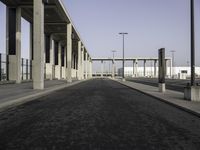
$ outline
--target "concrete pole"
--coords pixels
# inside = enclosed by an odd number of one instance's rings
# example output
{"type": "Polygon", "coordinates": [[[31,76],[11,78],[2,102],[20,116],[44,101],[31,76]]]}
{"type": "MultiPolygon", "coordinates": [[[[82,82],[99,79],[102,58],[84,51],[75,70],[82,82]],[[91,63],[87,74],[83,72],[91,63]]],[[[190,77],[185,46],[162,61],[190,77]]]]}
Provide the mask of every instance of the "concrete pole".
{"type": "Polygon", "coordinates": [[[67,61],[67,47],[65,45],[64,50],[64,79],[66,79],[66,75],[67,61]]]}
{"type": "Polygon", "coordinates": [[[61,42],[59,42],[58,47],[58,71],[57,69],[58,73],[58,79],[61,79],[62,77],[62,62],[61,64],[62,60],[61,55],[62,47],[61,42]]]}
{"type": "Polygon", "coordinates": [[[154,60],[154,77],[157,77],[157,60],[154,60]]]}
{"type": "Polygon", "coordinates": [[[173,77],[172,72],[172,67],[173,69],[172,64],[172,59],[170,59],[170,77],[172,78],[173,77]]]}
{"type": "Polygon", "coordinates": [[[87,79],[87,66],[88,56],[87,52],[85,52],[85,79],[87,79]]]}
{"type": "Polygon", "coordinates": [[[78,41],[78,80],[79,80],[83,79],[81,77],[81,41],[78,41]]]}
{"type": "Polygon", "coordinates": [[[89,79],[90,77],[90,56],[88,55],[87,68],[87,75],[89,79]]]}
{"type": "Polygon", "coordinates": [[[44,89],[44,7],[43,0],[34,0],[33,3],[34,7],[33,5],[33,36],[34,34],[33,41],[33,49],[34,53],[33,68],[33,88],[36,89],[44,89]]]}
{"type": "Polygon", "coordinates": [[[81,79],[84,79],[84,46],[82,46],[81,57],[81,79]]]}
{"type": "Polygon", "coordinates": [[[136,65],[135,64],[136,60],[133,60],[133,76],[131,77],[135,77],[136,75],[135,76],[136,72],[135,74],[136,68],[135,69],[136,65]]]}
{"type": "Polygon", "coordinates": [[[104,64],[102,59],[101,61],[101,77],[103,77],[104,71],[104,64]]]}
{"type": "Polygon", "coordinates": [[[8,75],[9,73],[8,79],[16,81],[16,83],[21,83],[21,8],[19,7],[15,8],[7,8],[7,31],[6,35],[7,37],[7,44],[6,42],[7,49],[7,53],[9,56],[9,64],[8,75]]]}
{"type": "Polygon", "coordinates": [[[166,69],[165,76],[169,75],[168,74],[168,61],[169,60],[165,59],[165,67],[166,69]]]}
{"type": "Polygon", "coordinates": [[[67,69],[66,73],[67,77],[67,82],[72,82],[72,73],[71,69],[72,57],[72,25],[70,22],[67,26],[67,67],[66,71],[67,69]]]}
{"type": "Polygon", "coordinates": [[[30,33],[29,40],[30,42],[29,49],[30,47],[29,52],[30,66],[31,66],[30,69],[30,78],[31,80],[33,75],[32,74],[32,68],[33,54],[33,25],[34,24],[30,23],[30,33]]]}
{"type": "Polygon", "coordinates": [[[146,77],[146,60],[144,60],[144,77],[146,77]]]}
{"type": "Polygon", "coordinates": [[[93,76],[92,65],[92,59],[90,62],[90,73],[91,77],[90,75],[91,79],[93,77],[92,74],[93,76]]]}
{"type": "Polygon", "coordinates": [[[55,57],[54,44],[53,35],[51,35],[50,38],[50,64],[52,68],[51,71],[52,71],[51,75],[50,80],[54,80],[52,79],[55,78],[55,57]]]}
{"type": "Polygon", "coordinates": [[[135,63],[135,77],[138,77],[138,60],[136,58],[135,63]]]}
{"type": "Polygon", "coordinates": [[[113,58],[112,63],[112,78],[115,78],[115,72],[113,71],[115,71],[114,67],[115,69],[115,63],[113,58]]]}

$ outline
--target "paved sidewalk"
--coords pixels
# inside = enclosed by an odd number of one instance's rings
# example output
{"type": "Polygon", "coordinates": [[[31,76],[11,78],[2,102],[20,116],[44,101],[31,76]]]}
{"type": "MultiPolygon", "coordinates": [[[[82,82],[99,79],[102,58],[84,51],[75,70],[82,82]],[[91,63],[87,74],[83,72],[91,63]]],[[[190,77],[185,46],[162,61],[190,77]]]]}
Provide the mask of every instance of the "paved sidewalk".
{"type": "Polygon", "coordinates": [[[65,80],[46,80],[45,83],[45,89],[43,90],[33,90],[32,86],[32,82],[28,82],[19,84],[4,84],[0,85],[0,111],[1,111],[9,107],[12,107],[32,100],[36,98],[41,97],[50,93],[54,91],[62,89],[79,83],[83,81],[74,81],[71,83],[67,83],[67,81],[65,80]]]}
{"type": "Polygon", "coordinates": [[[158,88],[156,87],[151,86],[138,83],[134,82],[127,81],[115,80],[116,81],[124,85],[139,91],[145,94],[147,94],[164,102],[175,106],[179,108],[184,109],[184,110],[194,114],[200,117],[200,102],[195,102],[184,100],[184,93],[180,92],[178,92],[170,90],[166,90],[166,91],[167,92],[163,93],[158,92],[158,88]]]}

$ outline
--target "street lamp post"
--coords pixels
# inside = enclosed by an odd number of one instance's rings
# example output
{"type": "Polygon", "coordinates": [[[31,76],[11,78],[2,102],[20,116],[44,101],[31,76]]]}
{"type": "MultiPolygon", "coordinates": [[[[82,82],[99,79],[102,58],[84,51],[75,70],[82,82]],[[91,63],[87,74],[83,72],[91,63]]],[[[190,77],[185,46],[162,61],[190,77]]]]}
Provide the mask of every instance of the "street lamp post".
{"type": "Polygon", "coordinates": [[[195,38],[194,23],[194,0],[191,0],[191,5],[190,3],[191,7],[191,86],[194,86],[195,84],[195,38]]]}
{"type": "Polygon", "coordinates": [[[122,35],[123,39],[123,64],[122,68],[123,66],[122,73],[122,80],[125,80],[124,73],[124,42],[125,44],[124,40],[124,36],[128,34],[129,33],[122,32],[118,34],[122,35]]]}
{"type": "Polygon", "coordinates": [[[169,51],[172,53],[172,78],[174,78],[174,69],[175,65],[174,54],[176,51],[174,50],[169,51]]]}

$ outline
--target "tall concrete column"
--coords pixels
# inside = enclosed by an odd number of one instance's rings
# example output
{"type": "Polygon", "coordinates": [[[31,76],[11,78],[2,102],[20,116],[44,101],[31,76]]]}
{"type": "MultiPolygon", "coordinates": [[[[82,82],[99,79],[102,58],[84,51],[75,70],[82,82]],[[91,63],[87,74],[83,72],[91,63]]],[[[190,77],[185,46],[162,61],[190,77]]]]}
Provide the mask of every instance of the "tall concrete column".
{"type": "Polygon", "coordinates": [[[90,77],[90,59],[91,59],[89,55],[88,55],[87,68],[87,75],[89,79],[90,77]]]}
{"type": "Polygon", "coordinates": [[[50,80],[54,79],[55,77],[55,55],[54,44],[53,35],[51,35],[50,38],[50,59],[51,69],[52,67],[51,71],[51,75],[50,80]]]}
{"type": "Polygon", "coordinates": [[[72,62],[72,24],[70,23],[68,24],[67,25],[67,67],[66,71],[67,69],[66,73],[67,77],[67,82],[72,82],[72,69],[71,71],[72,64],[71,66],[72,62]]]}
{"type": "Polygon", "coordinates": [[[66,79],[66,75],[67,63],[67,46],[65,46],[64,49],[64,79],[66,79]]]}
{"type": "Polygon", "coordinates": [[[81,55],[81,79],[84,79],[84,46],[82,46],[81,55]]]}
{"type": "Polygon", "coordinates": [[[7,53],[9,56],[9,76],[8,75],[9,80],[13,80],[17,82],[15,83],[21,83],[21,8],[19,7],[17,8],[7,8],[7,34],[7,53]]]}
{"type": "Polygon", "coordinates": [[[154,60],[154,77],[157,77],[157,60],[154,60]]]}
{"type": "Polygon", "coordinates": [[[144,77],[146,77],[146,60],[144,60],[144,77]]]}
{"type": "Polygon", "coordinates": [[[46,59],[46,71],[45,75],[46,73],[46,78],[52,80],[53,78],[53,65],[51,55],[55,55],[53,54],[52,53],[53,49],[52,45],[53,47],[53,41],[52,43],[53,39],[53,36],[51,35],[46,35],[45,40],[45,49],[46,55],[45,53],[46,59]]]}
{"type": "Polygon", "coordinates": [[[169,60],[165,59],[165,67],[166,69],[165,76],[169,75],[168,74],[168,61],[169,60]]]}
{"type": "Polygon", "coordinates": [[[92,62],[91,58],[89,58],[88,65],[89,69],[88,70],[88,77],[91,78],[92,76],[92,68],[90,67],[92,67],[91,63],[92,65],[91,61],[92,62]]]}
{"type": "Polygon", "coordinates": [[[138,60],[136,58],[135,63],[135,77],[138,77],[138,60]]]}
{"type": "Polygon", "coordinates": [[[172,68],[173,68],[172,65],[172,59],[170,59],[170,75],[171,79],[173,76],[172,71],[173,73],[172,68]]]}
{"type": "Polygon", "coordinates": [[[135,77],[135,61],[137,60],[133,60],[133,76],[131,77],[135,77]]]}
{"type": "Polygon", "coordinates": [[[33,66],[33,88],[36,89],[44,89],[44,7],[43,0],[34,0],[33,3],[34,7],[33,5],[33,36],[34,34],[33,41],[33,49],[34,53],[33,66]]]}
{"type": "Polygon", "coordinates": [[[62,57],[61,56],[62,46],[60,41],[58,44],[58,65],[56,66],[56,70],[57,78],[60,79],[62,78],[62,57]]]}
{"type": "Polygon", "coordinates": [[[104,64],[102,59],[101,61],[101,77],[103,77],[104,69],[104,64]]]}
{"type": "Polygon", "coordinates": [[[90,78],[94,77],[91,75],[93,75],[92,66],[92,59],[90,62],[90,78]]]}
{"type": "Polygon", "coordinates": [[[33,25],[34,24],[30,23],[30,34],[29,39],[30,43],[29,47],[29,51],[30,65],[31,66],[30,69],[30,79],[32,79],[33,74],[32,73],[32,69],[33,55],[33,25]]]}
{"type": "Polygon", "coordinates": [[[78,41],[78,80],[81,80],[82,79],[81,74],[81,44],[82,46],[81,41],[78,41]]]}
{"type": "Polygon", "coordinates": [[[85,79],[89,78],[88,77],[88,55],[86,51],[85,53],[85,79]]]}
{"type": "Polygon", "coordinates": [[[112,63],[112,78],[115,78],[115,63],[113,58],[112,63]]]}

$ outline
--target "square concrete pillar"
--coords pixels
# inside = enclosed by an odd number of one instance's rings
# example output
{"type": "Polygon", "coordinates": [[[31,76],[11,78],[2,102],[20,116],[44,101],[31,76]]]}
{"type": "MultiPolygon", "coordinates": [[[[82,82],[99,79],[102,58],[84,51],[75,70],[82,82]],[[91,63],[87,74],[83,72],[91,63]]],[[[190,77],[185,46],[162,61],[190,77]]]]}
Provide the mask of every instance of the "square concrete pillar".
{"type": "Polygon", "coordinates": [[[146,76],[146,60],[144,60],[144,71],[143,74],[145,78],[146,76]]]}
{"type": "Polygon", "coordinates": [[[81,41],[78,41],[78,80],[81,80],[82,79],[81,74],[81,41]]]}
{"type": "Polygon", "coordinates": [[[91,59],[89,65],[90,63],[90,78],[92,78],[92,61],[91,59]]]}
{"type": "Polygon", "coordinates": [[[157,77],[157,60],[154,60],[154,77],[157,77]]]}
{"type": "Polygon", "coordinates": [[[102,61],[101,59],[101,77],[103,77],[104,69],[103,59],[102,61]]]}
{"type": "Polygon", "coordinates": [[[68,24],[67,25],[67,67],[66,72],[67,80],[68,82],[72,82],[72,68],[71,70],[72,64],[71,66],[72,62],[72,24],[70,23],[68,24]]]}
{"type": "Polygon", "coordinates": [[[82,46],[81,55],[81,79],[84,79],[84,46],[82,46]]]}
{"type": "Polygon", "coordinates": [[[88,61],[88,55],[86,51],[85,54],[85,79],[89,78],[88,77],[88,63],[87,65],[88,61]]]}
{"type": "Polygon", "coordinates": [[[112,78],[115,78],[115,62],[113,58],[112,63],[112,78]]]}
{"type": "Polygon", "coordinates": [[[43,0],[34,0],[33,3],[33,54],[34,52],[33,61],[33,88],[36,89],[44,89],[44,7],[43,0]]]}
{"type": "Polygon", "coordinates": [[[61,48],[62,50],[61,42],[59,42],[58,45],[58,63],[55,67],[55,74],[56,78],[60,80],[62,77],[62,72],[61,59],[61,48]]]}
{"type": "Polygon", "coordinates": [[[50,38],[50,64],[52,69],[51,70],[51,79],[50,77],[51,80],[55,78],[55,49],[53,48],[55,48],[54,44],[53,35],[51,35],[50,38]]]}
{"type": "Polygon", "coordinates": [[[21,83],[21,8],[19,7],[17,8],[7,8],[7,34],[6,32],[7,40],[7,53],[9,56],[9,76],[8,75],[9,80],[13,80],[17,82],[15,83],[21,83]]]}

